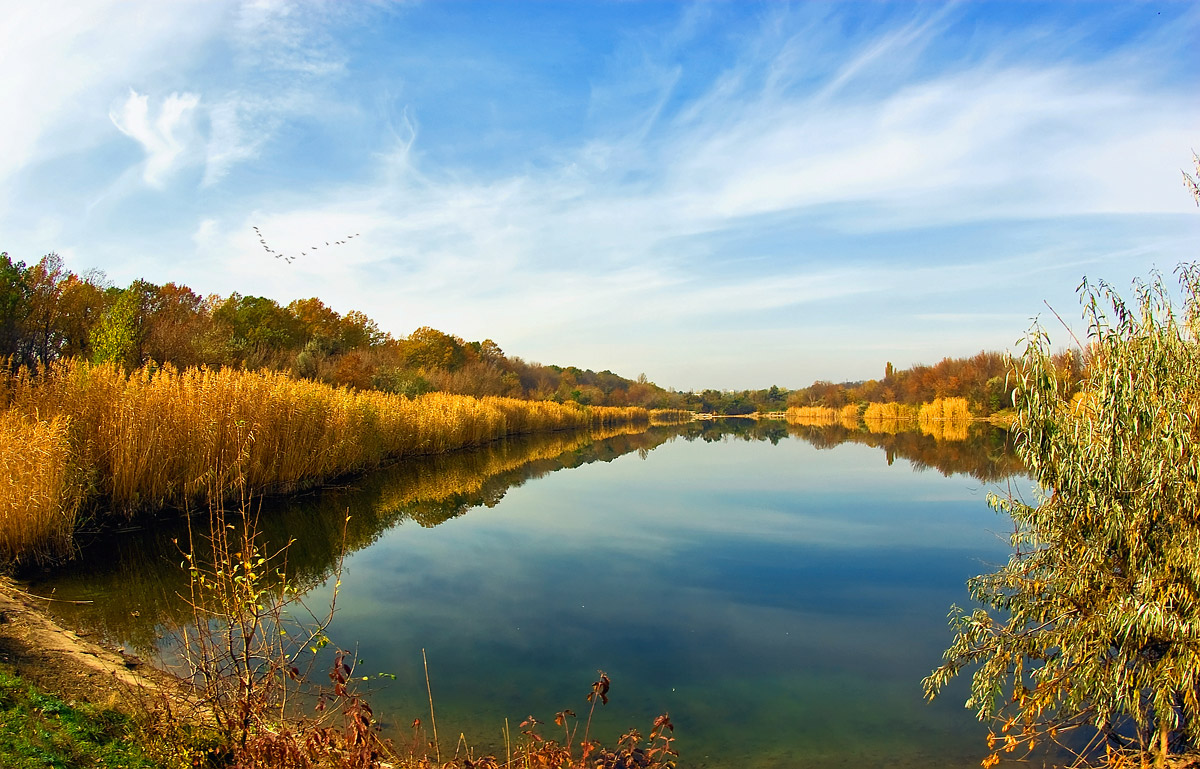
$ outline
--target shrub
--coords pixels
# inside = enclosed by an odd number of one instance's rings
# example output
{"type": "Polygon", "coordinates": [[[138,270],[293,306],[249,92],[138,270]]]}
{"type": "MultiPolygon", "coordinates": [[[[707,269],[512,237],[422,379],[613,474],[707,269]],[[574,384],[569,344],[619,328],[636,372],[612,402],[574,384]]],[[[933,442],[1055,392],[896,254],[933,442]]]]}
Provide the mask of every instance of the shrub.
{"type": "Polygon", "coordinates": [[[956,635],[943,664],[923,683],[930,698],[964,667],[977,664],[968,706],[999,725],[988,741],[993,750],[985,765],[997,763],[1000,752],[1027,749],[1079,726],[1093,731],[1084,753],[1119,764],[1129,752],[1165,767],[1171,754],[1195,748],[1200,741],[1200,458],[1195,447],[1200,436],[1200,270],[1194,265],[1179,268],[1184,311],[1177,314],[1161,276],[1136,287],[1137,305],[1128,307],[1107,284],[1081,286],[1092,361],[1076,400],[1052,362],[1048,336],[1037,326],[1029,333],[1016,388],[1018,451],[1041,490],[1035,504],[993,496],[993,507],[1012,516],[1014,554],[999,571],[969,580],[970,593],[982,606],[970,612],[955,608],[951,616],[956,635]]]}

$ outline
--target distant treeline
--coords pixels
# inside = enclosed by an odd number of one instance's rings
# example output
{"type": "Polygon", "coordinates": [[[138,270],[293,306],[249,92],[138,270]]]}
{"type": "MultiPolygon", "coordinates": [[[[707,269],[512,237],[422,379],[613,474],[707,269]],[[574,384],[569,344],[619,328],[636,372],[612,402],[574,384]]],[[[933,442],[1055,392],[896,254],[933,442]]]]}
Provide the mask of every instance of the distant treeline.
{"type": "MultiPolygon", "coordinates": [[[[886,364],[883,379],[837,383],[818,381],[808,387],[790,392],[787,399],[788,405],[794,407],[821,407],[840,410],[847,406],[860,406],[865,409],[868,404],[899,404],[916,408],[942,399],[961,398],[967,401],[969,412],[975,416],[986,416],[1012,407],[1012,381],[1009,376],[1014,363],[1002,353],[985,351],[968,358],[946,358],[934,365],[919,364],[903,370],[896,370],[890,362],[886,364]]],[[[1054,362],[1061,380],[1076,387],[1083,374],[1086,361],[1076,352],[1067,351],[1054,356],[1054,362]]]]}
{"type": "Polygon", "coordinates": [[[685,395],[664,390],[641,376],[633,381],[610,372],[532,363],[506,355],[492,339],[472,343],[429,327],[420,327],[404,338],[393,338],[362,312],[337,313],[315,297],[281,305],[270,298],[238,295],[202,297],[187,286],[170,283],[161,286],[138,279],[125,288],[110,286],[102,273],[73,274],[54,253],[29,266],[2,253],[0,257],[0,357],[7,357],[11,366],[42,365],[72,358],[120,365],[129,370],[148,365],[227,367],[284,372],[330,385],[413,396],[431,392],[569,402],[592,405],[686,408],[685,395]]]}
{"type": "MultiPolygon", "coordinates": [[[[125,288],[110,286],[102,273],[73,274],[54,253],[29,266],[0,252],[0,354],[14,368],[79,358],[95,363],[115,363],[130,371],[146,365],[201,366],[277,371],[326,384],[412,396],[431,392],[656,409],[679,409],[727,415],[782,411],[789,407],[833,407],[893,402],[915,406],[942,398],[965,397],[973,415],[983,416],[1012,407],[1006,356],[984,351],[970,358],[948,358],[933,366],[920,364],[898,371],[888,362],[882,379],[839,383],[819,381],[797,391],[774,386],[758,390],[681,392],[665,389],[641,376],[631,379],[606,371],[532,363],[507,354],[491,339],[471,342],[429,327],[420,327],[405,337],[395,338],[358,310],[340,314],[315,297],[280,304],[272,299],[238,294],[201,296],[186,286],[135,281],[125,288]]],[[[1065,378],[1077,382],[1084,364],[1078,355],[1062,354],[1055,359],[1065,378]]]]}

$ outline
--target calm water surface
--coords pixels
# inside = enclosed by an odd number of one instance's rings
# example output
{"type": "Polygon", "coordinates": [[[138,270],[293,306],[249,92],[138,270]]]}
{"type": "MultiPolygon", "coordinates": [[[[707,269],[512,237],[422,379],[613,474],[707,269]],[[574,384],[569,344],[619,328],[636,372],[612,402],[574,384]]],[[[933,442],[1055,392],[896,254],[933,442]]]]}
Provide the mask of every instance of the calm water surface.
{"type": "MultiPolygon", "coordinates": [[[[655,714],[671,713],[683,767],[977,767],[986,732],[964,708],[965,681],[931,705],[922,700],[920,685],[951,639],[945,618],[951,604],[967,602],[964,580],[1007,559],[1006,522],[986,507],[985,496],[1019,468],[997,433],[943,443],[923,435],[871,436],[843,431],[728,423],[598,439],[563,435],[499,444],[482,451],[400,467],[264,512],[275,538],[295,536],[296,577],[326,592],[340,520],[349,509],[353,525],[332,638],[343,646],[357,645],[362,672],[397,675],[371,701],[401,739],[413,718],[429,716],[420,650],[427,650],[441,740],[450,744],[461,732],[477,752],[502,751],[501,730],[531,714],[548,723],[564,707],[582,714],[597,668],[612,678],[611,703],[597,710],[593,730],[608,741],[632,725],[646,733],[655,714]]],[[[169,597],[183,585],[170,530],[96,543],[72,569],[32,585],[63,597],[97,597],[97,605],[69,609],[73,621],[146,652],[179,610],[169,597]]]]}

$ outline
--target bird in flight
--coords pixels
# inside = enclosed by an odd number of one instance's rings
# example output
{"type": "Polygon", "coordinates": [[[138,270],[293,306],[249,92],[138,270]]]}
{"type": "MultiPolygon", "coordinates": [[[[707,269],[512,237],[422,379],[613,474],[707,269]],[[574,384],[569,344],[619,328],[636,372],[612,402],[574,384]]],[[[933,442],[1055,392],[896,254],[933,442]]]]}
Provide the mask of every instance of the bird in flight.
{"type": "MultiPolygon", "coordinates": [[[[276,259],[283,258],[286,263],[291,263],[300,256],[306,256],[308,252],[301,251],[298,256],[295,254],[289,255],[276,251],[270,247],[260,228],[255,225],[251,226],[257,236],[265,251],[273,255],[276,259]]],[[[342,240],[335,240],[332,244],[328,241],[325,242],[326,246],[337,245],[342,245],[346,243],[351,239],[360,235],[360,233],[355,233],[352,235],[348,235],[342,240]]],[[[312,244],[309,251],[314,251],[318,250],[318,246],[312,244]]]]}

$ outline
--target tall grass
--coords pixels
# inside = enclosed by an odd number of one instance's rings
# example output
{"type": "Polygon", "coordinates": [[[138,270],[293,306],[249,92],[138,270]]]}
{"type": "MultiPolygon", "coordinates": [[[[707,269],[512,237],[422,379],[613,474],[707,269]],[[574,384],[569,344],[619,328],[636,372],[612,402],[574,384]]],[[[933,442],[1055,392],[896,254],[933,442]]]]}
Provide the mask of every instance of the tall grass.
{"type": "Polygon", "coordinates": [[[476,446],[513,434],[650,422],[646,409],[595,407],[491,397],[481,399],[435,392],[412,399],[397,395],[339,389],[277,373],[202,369],[144,368],[127,375],[115,366],[68,361],[35,373],[25,370],[0,376],[3,442],[19,448],[4,459],[4,492],[12,497],[0,522],[3,556],[17,561],[65,552],[61,531],[49,539],[37,533],[38,521],[70,519],[70,532],[80,503],[106,517],[120,518],[169,506],[207,505],[231,498],[238,492],[260,493],[289,491],[397,459],[476,446]],[[62,468],[58,476],[45,468],[62,468]]]}
{"type": "Polygon", "coordinates": [[[878,433],[895,434],[905,430],[912,429],[907,423],[916,419],[918,414],[918,407],[894,402],[886,403],[879,403],[873,402],[868,404],[862,415],[863,424],[869,432],[878,433]]]}
{"type": "Polygon", "coordinates": [[[918,414],[918,407],[895,402],[883,403],[872,402],[868,404],[863,414],[864,423],[879,420],[911,420],[916,418],[918,414]]]}
{"type": "Polygon", "coordinates": [[[838,417],[841,424],[848,429],[857,429],[860,419],[860,409],[858,405],[854,404],[850,404],[843,407],[838,413],[838,417]]]}
{"type": "Polygon", "coordinates": [[[68,551],[75,528],[81,497],[81,491],[67,438],[68,419],[60,416],[43,422],[17,413],[0,413],[0,560],[25,557],[44,558],[68,551]]]}
{"type": "Polygon", "coordinates": [[[786,421],[805,426],[822,427],[834,425],[838,420],[838,412],[831,408],[819,406],[805,406],[801,407],[791,407],[786,410],[786,421]]]}
{"type": "Polygon", "coordinates": [[[969,424],[972,419],[969,408],[969,403],[965,398],[952,397],[950,398],[939,398],[921,405],[918,415],[918,424],[922,432],[939,440],[961,441],[967,439],[969,432],[969,424]]]}
{"type": "Polygon", "coordinates": [[[659,425],[684,424],[694,420],[695,414],[691,411],[683,409],[653,409],[649,411],[650,424],[659,425]]]}
{"type": "Polygon", "coordinates": [[[919,410],[918,419],[923,422],[932,421],[968,421],[972,419],[967,399],[960,397],[952,397],[948,398],[938,398],[931,402],[922,404],[919,410]]]}

